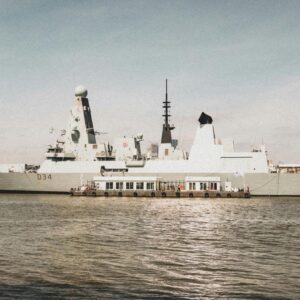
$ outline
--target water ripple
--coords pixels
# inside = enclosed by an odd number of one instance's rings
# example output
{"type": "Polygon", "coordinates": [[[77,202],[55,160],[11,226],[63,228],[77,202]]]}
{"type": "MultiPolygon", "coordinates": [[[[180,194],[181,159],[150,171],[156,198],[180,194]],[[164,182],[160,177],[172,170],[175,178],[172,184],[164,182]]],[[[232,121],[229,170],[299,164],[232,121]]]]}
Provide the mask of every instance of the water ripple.
{"type": "Polygon", "coordinates": [[[300,292],[300,199],[277,198],[231,199],[183,199],[73,198],[66,196],[36,195],[9,195],[1,194],[0,202],[0,298],[29,299],[51,298],[56,299],[212,299],[298,299],[300,292]]]}

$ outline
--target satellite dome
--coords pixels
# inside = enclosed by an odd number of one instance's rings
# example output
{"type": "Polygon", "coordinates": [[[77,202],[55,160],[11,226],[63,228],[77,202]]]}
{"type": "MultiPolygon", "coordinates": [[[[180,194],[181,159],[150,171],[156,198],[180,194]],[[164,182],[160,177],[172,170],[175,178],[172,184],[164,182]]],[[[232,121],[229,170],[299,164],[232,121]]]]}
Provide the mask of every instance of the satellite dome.
{"type": "Polygon", "coordinates": [[[88,93],[87,89],[82,85],[80,85],[76,87],[75,90],[75,96],[78,97],[86,97],[88,93]]]}

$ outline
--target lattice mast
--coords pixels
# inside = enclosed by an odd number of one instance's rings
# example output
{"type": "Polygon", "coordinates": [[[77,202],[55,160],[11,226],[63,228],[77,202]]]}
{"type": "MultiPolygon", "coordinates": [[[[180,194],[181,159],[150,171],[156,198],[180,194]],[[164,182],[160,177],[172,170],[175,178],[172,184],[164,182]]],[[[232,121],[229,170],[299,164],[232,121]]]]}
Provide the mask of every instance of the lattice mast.
{"type": "Polygon", "coordinates": [[[163,105],[164,113],[162,116],[164,117],[164,121],[162,133],[161,143],[172,143],[172,138],[171,131],[175,128],[174,126],[169,124],[169,118],[171,117],[170,113],[171,103],[168,99],[168,79],[166,79],[166,85],[165,100],[163,101],[163,105]]]}

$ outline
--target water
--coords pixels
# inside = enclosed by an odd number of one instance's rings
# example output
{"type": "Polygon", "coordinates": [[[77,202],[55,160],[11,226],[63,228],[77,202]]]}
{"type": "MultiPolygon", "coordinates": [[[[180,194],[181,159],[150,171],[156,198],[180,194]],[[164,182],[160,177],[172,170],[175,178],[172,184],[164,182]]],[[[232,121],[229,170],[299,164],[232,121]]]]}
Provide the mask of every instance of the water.
{"type": "Polygon", "coordinates": [[[0,298],[35,299],[49,298],[58,299],[155,299],[300,299],[300,198],[207,199],[176,199],[72,198],[68,196],[46,195],[11,195],[1,194],[0,201],[0,298]]]}

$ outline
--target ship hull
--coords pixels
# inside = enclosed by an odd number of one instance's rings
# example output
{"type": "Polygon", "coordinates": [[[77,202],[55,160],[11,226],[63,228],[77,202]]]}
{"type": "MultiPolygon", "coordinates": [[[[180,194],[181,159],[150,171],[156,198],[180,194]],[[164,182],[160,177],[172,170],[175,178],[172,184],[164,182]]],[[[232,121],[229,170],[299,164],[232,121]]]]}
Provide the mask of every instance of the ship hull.
{"type": "MultiPolygon", "coordinates": [[[[224,181],[231,181],[232,187],[249,189],[252,196],[300,196],[300,174],[282,174],[278,173],[274,174],[259,173],[253,174],[245,174],[245,176],[238,176],[232,173],[188,173],[184,174],[160,173],[135,173],[135,176],[157,176],[169,181],[183,181],[186,176],[219,176],[224,187],[224,181]]],[[[82,174],[78,173],[47,173],[43,174],[31,173],[0,173],[0,192],[7,192],[34,193],[69,193],[71,188],[76,188],[92,180],[94,176],[99,176],[99,173],[86,173],[82,174]]]]}
{"type": "Polygon", "coordinates": [[[92,179],[96,174],[60,173],[55,174],[51,173],[40,174],[32,173],[0,173],[0,191],[3,192],[45,193],[68,193],[71,188],[79,187],[81,185],[86,183],[92,179]]]}

